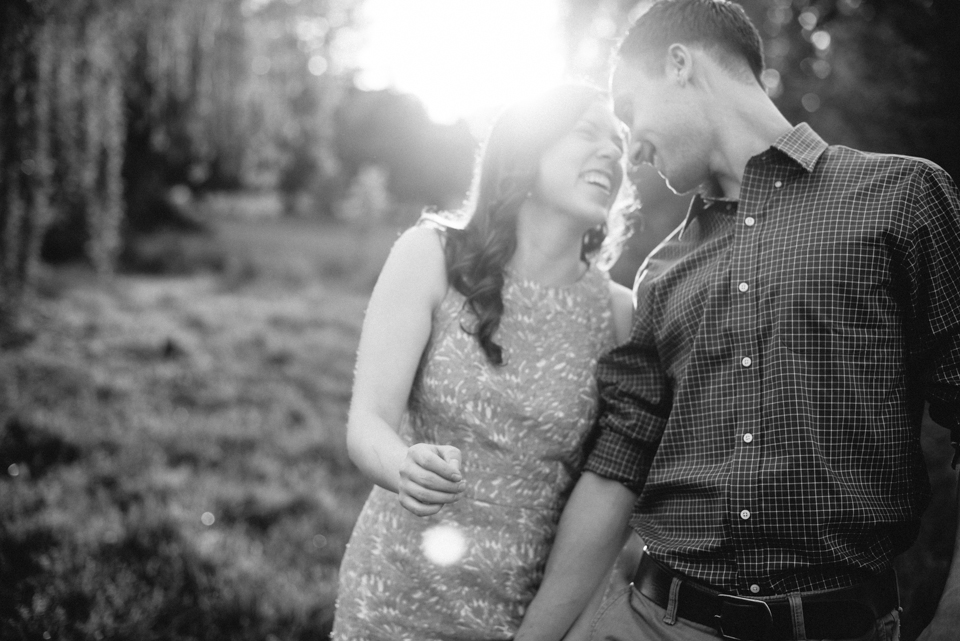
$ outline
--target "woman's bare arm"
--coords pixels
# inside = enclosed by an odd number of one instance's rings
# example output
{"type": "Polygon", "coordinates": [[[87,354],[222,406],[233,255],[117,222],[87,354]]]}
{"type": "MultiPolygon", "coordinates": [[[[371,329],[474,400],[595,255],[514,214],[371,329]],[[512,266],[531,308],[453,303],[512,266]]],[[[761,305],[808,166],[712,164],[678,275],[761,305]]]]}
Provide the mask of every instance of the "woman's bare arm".
{"type": "Polygon", "coordinates": [[[417,515],[432,514],[459,497],[463,482],[459,469],[460,451],[448,445],[423,443],[407,446],[397,433],[411,390],[418,365],[430,337],[433,311],[443,298],[447,288],[443,250],[437,231],[416,227],[405,232],[394,245],[372,293],[362,328],[347,429],[347,447],[351,459],[366,476],[379,486],[399,494],[401,504],[417,515]]]}

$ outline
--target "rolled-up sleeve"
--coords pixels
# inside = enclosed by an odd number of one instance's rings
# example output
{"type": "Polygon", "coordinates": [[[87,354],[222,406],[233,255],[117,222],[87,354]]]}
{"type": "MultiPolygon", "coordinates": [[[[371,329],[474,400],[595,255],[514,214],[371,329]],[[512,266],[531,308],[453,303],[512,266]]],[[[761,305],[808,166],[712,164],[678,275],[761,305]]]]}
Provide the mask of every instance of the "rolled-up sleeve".
{"type": "Polygon", "coordinates": [[[914,332],[909,338],[913,343],[913,357],[923,370],[922,377],[933,420],[952,431],[954,444],[960,441],[960,197],[955,183],[945,171],[933,165],[924,164],[912,181],[906,197],[913,214],[909,248],[905,262],[911,321],[914,332]]]}
{"type": "Polygon", "coordinates": [[[657,312],[652,293],[652,283],[638,283],[635,289],[637,312],[629,341],[613,350],[599,360],[597,376],[600,400],[596,440],[585,467],[586,470],[620,482],[637,494],[641,491],[648,475],[669,415],[672,402],[671,386],[659,358],[654,340],[655,317],[657,312]]]}

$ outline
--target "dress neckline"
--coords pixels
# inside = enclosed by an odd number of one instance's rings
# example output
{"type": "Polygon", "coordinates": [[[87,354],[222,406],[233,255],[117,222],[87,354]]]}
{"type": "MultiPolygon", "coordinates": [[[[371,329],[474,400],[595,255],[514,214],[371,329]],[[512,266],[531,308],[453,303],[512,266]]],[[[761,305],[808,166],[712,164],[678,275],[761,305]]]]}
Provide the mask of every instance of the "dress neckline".
{"type": "Polygon", "coordinates": [[[556,292],[567,292],[575,290],[585,283],[589,281],[592,273],[599,271],[595,264],[591,262],[576,280],[570,283],[561,285],[548,285],[531,278],[521,276],[509,268],[505,268],[504,271],[507,280],[534,288],[540,290],[556,292]]]}

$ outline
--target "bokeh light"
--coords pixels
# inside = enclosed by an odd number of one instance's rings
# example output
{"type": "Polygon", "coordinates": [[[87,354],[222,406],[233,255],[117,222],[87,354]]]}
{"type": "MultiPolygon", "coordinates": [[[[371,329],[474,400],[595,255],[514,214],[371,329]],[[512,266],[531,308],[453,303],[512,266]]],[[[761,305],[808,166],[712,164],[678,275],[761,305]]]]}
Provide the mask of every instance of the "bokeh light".
{"type": "Polygon", "coordinates": [[[315,76],[323,75],[328,70],[328,62],[322,55],[314,55],[309,60],[308,65],[308,69],[311,74],[315,76]]]}
{"type": "Polygon", "coordinates": [[[564,50],[558,2],[554,0],[528,0],[521,3],[507,0],[367,0],[362,13],[364,43],[359,54],[357,83],[362,89],[373,90],[393,87],[400,91],[413,94],[423,101],[432,120],[447,123],[479,114],[554,83],[562,78],[564,67],[564,50]]]}
{"type": "Polygon", "coordinates": [[[828,32],[822,30],[814,32],[811,36],[811,40],[815,47],[820,50],[823,51],[829,48],[831,41],[831,37],[828,32]]]}
{"type": "Polygon", "coordinates": [[[804,30],[811,31],[816,27],[818,20],[818,12],[816,8],[812,7],[802,12],[798,17],[798,21],[804,30]]]}
{"type": "Polygon", "coordinates": [[[854,13],[860,6],[863,0],[840,0],[838,3],[838,10],[845,15],[850,15],[854,13]]]}
{"type": "Polygon", "coordinates": [[[815,93],[810,92],[804,95],[801,99],[801,104],[808,112],[812,113],[818,110],[821,105],[821,98],[815,93]]]}
{"type": "Polygon", "coordinates": [[[773,98],[778,97],[782,92],[781,74],[776,69],[770,68],[766,68],[762,74],[761,79],[769,95],[773,98]]]}
{"type": "Polygon", "coordinates": [[[826,60],[815,60],[811,66],[813,72],[818,78],[823,79],[827,78],[830,74],[832,69],[831,64],[826,60]]]}
{"type": "Polygon", "coordinates": [[[447,524],[441,524],[425,530],[423,534],[422,549],[425,556],[432,563],[443,566],[448,566],[458,562],[466,552],[467,541],[460,529],[453,525],[447,524]]]}

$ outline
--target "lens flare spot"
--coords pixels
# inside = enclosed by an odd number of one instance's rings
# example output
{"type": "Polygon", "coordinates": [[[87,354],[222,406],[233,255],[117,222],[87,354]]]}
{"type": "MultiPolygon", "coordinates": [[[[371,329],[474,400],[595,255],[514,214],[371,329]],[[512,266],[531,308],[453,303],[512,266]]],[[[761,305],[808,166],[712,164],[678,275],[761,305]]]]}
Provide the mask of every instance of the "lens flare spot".
{"type": "Polygon", "coordinates": [[[437,565],[448,566],[458,562],[466,552],[467,542],[459,528],[448,524],[441,524],[426,530],[423,534],[422,549],[426,558],[437,565]]]}

